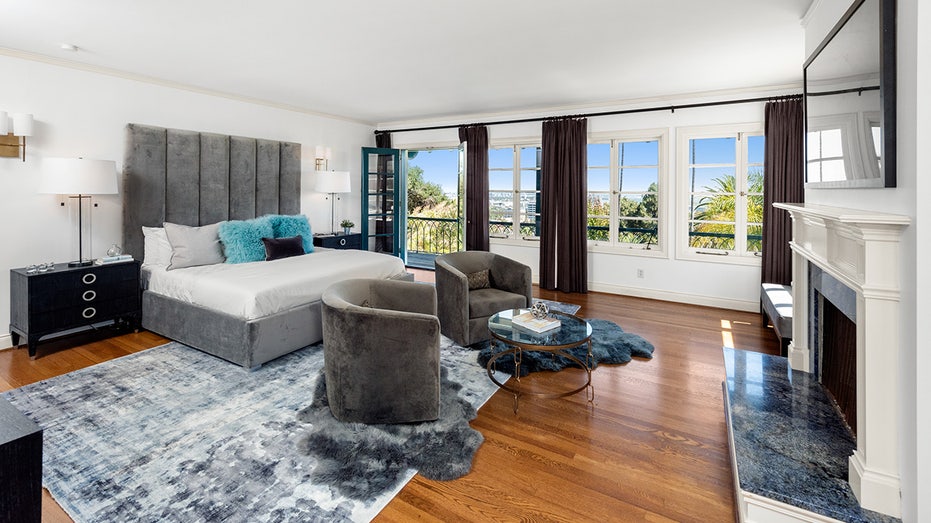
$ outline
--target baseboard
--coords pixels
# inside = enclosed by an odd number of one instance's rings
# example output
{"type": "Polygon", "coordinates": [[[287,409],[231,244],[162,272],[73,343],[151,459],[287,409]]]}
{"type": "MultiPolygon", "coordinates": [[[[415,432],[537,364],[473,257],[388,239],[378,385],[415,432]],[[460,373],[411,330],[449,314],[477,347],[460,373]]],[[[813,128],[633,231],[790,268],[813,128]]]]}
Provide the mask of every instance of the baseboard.
{"type": "Polygon", "coordinates": [[[4,350],[9,348],[13,348],[12,345],[12,336],[8,333],[6,334],[0,335],[0,350],[4,350]]]}
{"type": "Polygon", "coordinates": [[[598,283],[589,283],[589,290],[614,294],[690,304],[751,312],[760,312],[760,300],[749,301],[717,297],[651,289],[598,283]]]}

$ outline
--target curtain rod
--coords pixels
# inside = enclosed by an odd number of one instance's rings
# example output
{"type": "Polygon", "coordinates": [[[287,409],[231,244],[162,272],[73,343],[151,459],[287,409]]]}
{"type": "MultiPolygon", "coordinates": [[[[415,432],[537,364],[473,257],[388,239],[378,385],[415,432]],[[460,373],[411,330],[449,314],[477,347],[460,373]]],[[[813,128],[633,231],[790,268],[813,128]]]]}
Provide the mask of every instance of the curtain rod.
{"type": "Polygon", "coordinates": [[[557,117],[552,116],[517,119],[480,123],[464,124],[453,124],[401,129],[379,130],[374,131],[376,135],[382,134],[447,129],[456,129],[463,125],[501,125],[544,121],[553,118],[582,118],[661,111],[670,111],[674,113],[676,109],[686,109],[724,105],[728,105],[759,102],[778,101],[800,98],[802,94],[791,94],[787,95],[772,96],[742,99],[737,99],[677,105],[673,105],[632,109],[600,112],[561,116],[557,117]]]}

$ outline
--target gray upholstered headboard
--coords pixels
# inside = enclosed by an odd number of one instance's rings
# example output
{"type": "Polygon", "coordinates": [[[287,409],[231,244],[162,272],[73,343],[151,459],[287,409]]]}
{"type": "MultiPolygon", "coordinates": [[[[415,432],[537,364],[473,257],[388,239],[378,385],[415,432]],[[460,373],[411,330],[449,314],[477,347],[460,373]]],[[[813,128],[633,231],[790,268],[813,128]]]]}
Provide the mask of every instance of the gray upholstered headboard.
{"type": "Polygon", "coordinates": [[[296,214],[300,212],[301,174],[301,144],[130,124],[127,128],[127,145],[123,171],[123,250],[141,260],[143,255],[143,238],[141,226],[157,227],[167,222],[196,226],[234,219],[247,219],[268,214],[296,214]]]}

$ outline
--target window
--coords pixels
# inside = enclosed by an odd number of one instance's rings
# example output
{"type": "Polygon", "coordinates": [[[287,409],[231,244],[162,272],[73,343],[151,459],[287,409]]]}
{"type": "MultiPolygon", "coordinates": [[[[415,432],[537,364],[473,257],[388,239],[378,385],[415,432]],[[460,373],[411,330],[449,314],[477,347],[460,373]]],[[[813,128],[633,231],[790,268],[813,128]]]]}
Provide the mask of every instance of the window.
{"type": "Polygon", "coordinates": [[[592,142],[588,146],[588,240],[596,245],[618,246],[646,250],[661,250],[661,191],[665,135],[661,133],[655,136],[620,138],[592,142]]]}
{"type": "Polygon", "coordinates": [[[540,208],[541,204],[540,179],[541,147],[532,145],[515,145],[502,147],[490,147],[489,152],[489,234],[491,238],[507,238],[511,239],[538,238],[540,229],[540,208]]]}
{"type": "Polygon", "coordinates": [[[740,126],[736,128],[679,129],[679,157],[681,189],[680,209],[685,211],[685,219],[680,221],[680,245],[685,256],[713,260],[717,257],[747,258],[760,255],[762,247],[763,172],[764,139],[758,126],[740,126]]]}

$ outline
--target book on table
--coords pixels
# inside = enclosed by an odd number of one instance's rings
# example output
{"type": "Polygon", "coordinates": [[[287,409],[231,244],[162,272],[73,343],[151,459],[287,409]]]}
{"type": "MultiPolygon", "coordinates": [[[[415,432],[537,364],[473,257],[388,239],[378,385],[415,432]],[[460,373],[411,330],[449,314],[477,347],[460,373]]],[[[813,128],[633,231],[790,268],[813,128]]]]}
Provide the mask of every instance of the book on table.
{"type": "Polygon", "coordinates": [[[513,317],[511,322],[515,325],[537,332],[543,332],[558,328],[561,324],[560,320],[552,317],[536,318],[528,311],[513,317]]]}

